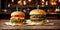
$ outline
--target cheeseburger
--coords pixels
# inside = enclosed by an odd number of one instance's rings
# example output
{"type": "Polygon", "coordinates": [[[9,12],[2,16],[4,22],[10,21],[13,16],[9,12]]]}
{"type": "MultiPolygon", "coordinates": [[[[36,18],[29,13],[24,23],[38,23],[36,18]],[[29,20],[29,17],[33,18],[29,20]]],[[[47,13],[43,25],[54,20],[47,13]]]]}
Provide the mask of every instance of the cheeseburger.
{"type": "Polygon", "coordinates": [[[10,22],[13,24],[17,25],[21,25],[25,23],[25,14],[23,12],[19,11],[15,11],[11,13],[11,14],[10,22]]]}
{"type": "Polygon", "coordinates": [[[31,11],[30,11],[29,15],[30,15],[31,24],[38,25],[44,24],[48,21],[44,18],[46,17],[46,12],[40,9],[35,9],[31,11]]]}

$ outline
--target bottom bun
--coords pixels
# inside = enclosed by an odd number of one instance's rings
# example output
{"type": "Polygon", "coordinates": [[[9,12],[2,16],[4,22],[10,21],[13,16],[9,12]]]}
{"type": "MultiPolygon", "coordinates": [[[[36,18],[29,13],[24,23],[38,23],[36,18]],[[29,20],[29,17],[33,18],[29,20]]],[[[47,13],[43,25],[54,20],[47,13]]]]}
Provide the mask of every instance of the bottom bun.
{"type": "Polygon", "coordinates": [[[35,25],[44,25],[46,23],[40,22],[31,22],[28,24],[35,25]]]}
{"type": "Polygon", "coordinates": [[[16,23],[15,25],[20,26],[24,25],[21,23],[16,23]]]}

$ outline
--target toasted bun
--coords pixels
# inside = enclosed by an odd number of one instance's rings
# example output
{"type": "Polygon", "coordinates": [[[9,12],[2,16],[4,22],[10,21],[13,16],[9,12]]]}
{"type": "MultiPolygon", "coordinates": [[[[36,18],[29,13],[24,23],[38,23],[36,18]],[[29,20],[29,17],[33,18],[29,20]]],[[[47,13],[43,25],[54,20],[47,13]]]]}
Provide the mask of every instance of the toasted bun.
{"type": "Polygon", "coordinates": [[[14,25],[22,26],[24,24],[22,23],[18,23],[14,25]]]}
{"type": "Polygon", "coordinates": [[[46,23],[41,22],[30,22],[29,24],[38,25],[42,25],[46,23]]]}
{"type": "Polygon", "coordinates": [[[46,14],[46,12],[41,9],[33,9],[35,10],[30,11],[30,15],[37,14],[46,14]]]}
{"type": "Polygon", "coordinates": [[[19,11],[15,11],[11,13],[11,16],[20,15],[26,16],[25,15],[23,12],[19,11]]]}

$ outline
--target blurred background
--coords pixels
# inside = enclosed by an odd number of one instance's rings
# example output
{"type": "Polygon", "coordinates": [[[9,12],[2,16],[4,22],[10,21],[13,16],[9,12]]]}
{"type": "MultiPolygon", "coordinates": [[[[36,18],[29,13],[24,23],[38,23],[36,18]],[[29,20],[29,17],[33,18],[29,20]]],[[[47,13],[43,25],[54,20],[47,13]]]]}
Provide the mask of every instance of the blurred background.
{"type": "Polygon", "coordinates": [[[39,5],[39,9],[44,9],[42,10],[46,11],[47,15],[46,16],[47,19],[60,19],[60,0],[0,0],[0,19],[8,19],[12,16],[10,16],[12,12],[17,11],[18,8],[18,11],[21,11],[25,13],[26,17],[26,19],[29,19],[29,15],[30,17],[29,13],[31,10],[36,9],[38,8],[38,4],[39,5]]]}

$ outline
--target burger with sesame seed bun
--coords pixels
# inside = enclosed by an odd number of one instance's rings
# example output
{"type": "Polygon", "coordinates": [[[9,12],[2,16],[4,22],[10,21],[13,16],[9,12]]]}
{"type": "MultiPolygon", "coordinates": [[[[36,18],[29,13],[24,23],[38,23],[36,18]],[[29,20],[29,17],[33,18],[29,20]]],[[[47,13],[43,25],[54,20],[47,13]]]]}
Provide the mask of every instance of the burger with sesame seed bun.
{"type": "Polygon", "coordinates": [[[37,25],[41,25],[46,23],[47,22],[46,17],[46,12],[44,10],[40,9],[35,9],[31,11],[30,10],[29,16],[30,14],[30,20],[31,20],[30,24],[37,25]]]}
{"type": "Polygon", "coordinates": [[[15,11],[11,13],[10,23],[17,25],[23,25],[25,22],[25,14],[23,12],[19,11],[15,11]]]}

